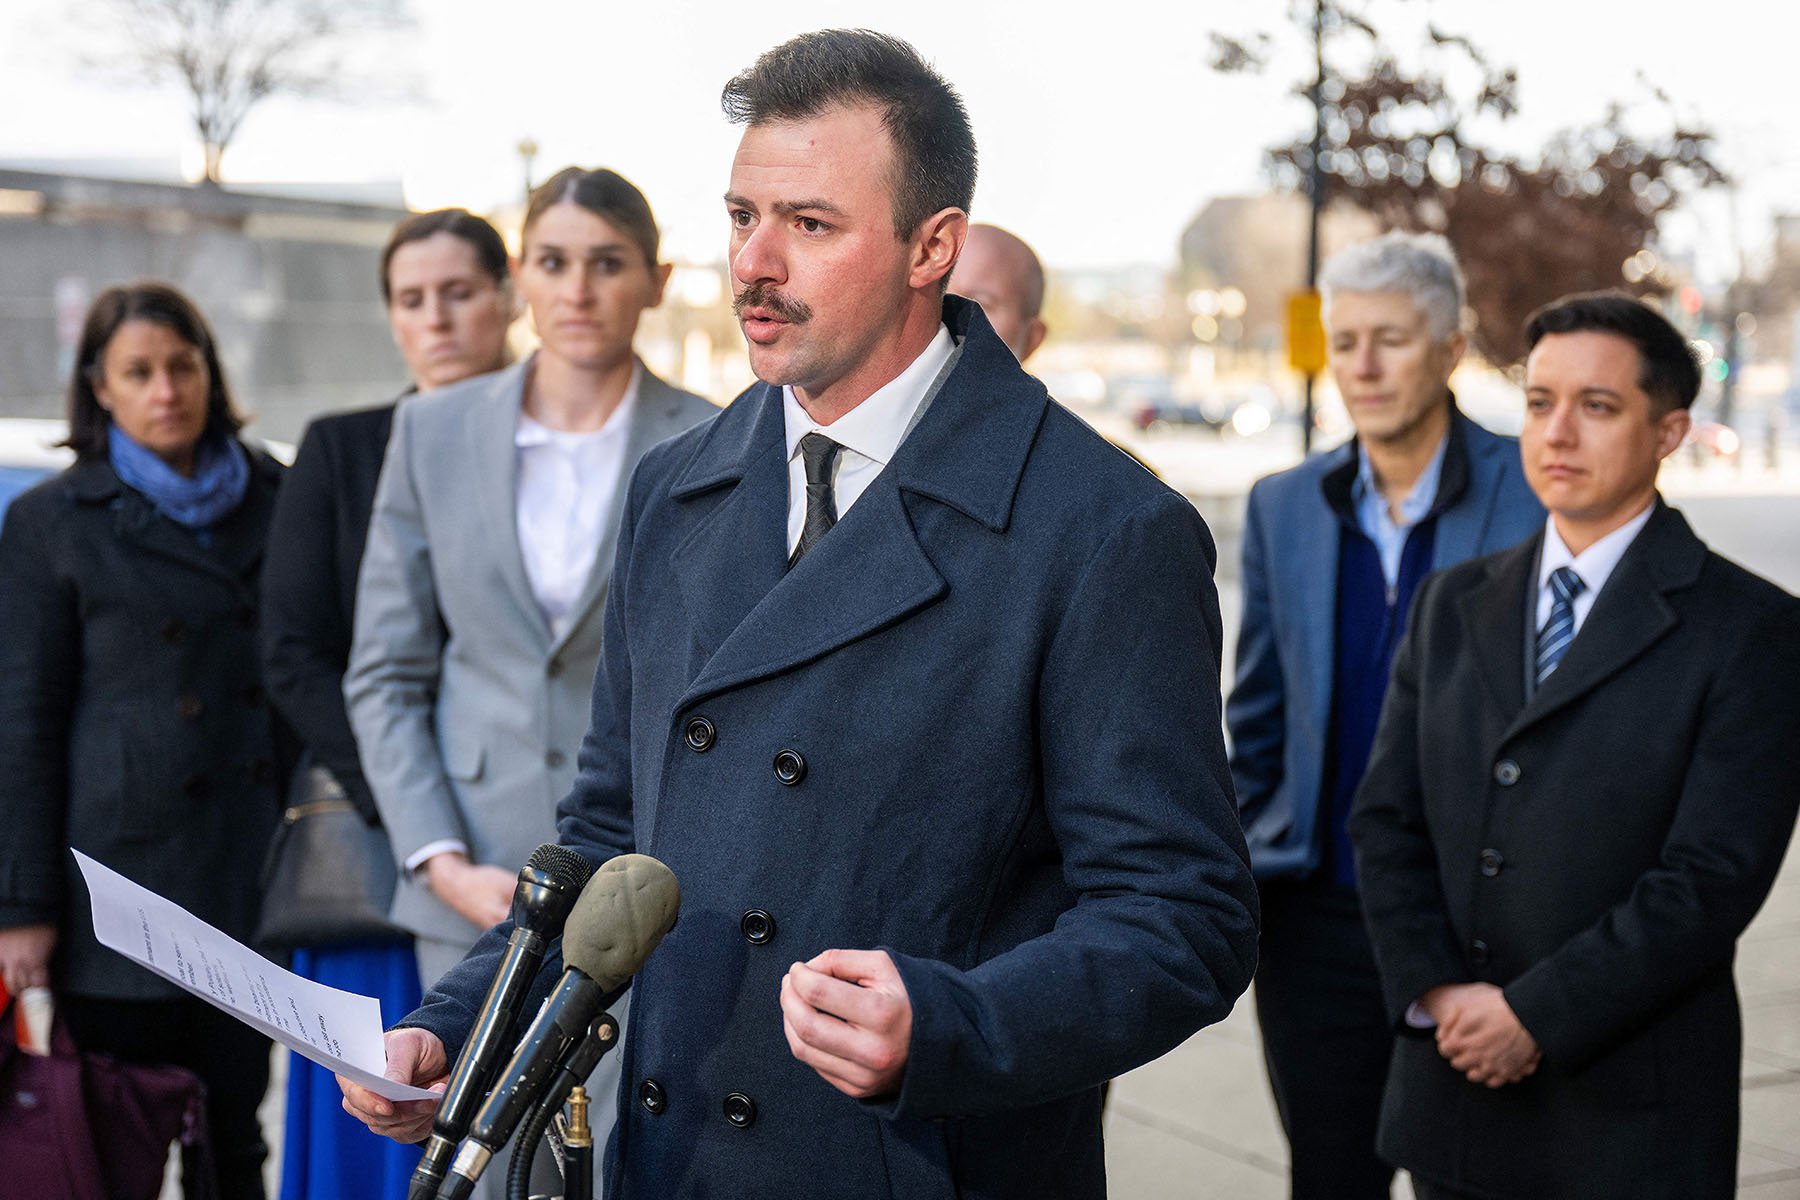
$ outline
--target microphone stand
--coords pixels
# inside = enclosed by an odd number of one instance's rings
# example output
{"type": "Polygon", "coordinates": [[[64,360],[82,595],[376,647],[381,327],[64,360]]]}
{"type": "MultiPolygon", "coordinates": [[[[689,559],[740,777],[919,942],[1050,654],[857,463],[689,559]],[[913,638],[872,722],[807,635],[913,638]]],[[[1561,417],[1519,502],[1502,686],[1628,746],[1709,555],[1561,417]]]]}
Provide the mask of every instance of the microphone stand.
{"type": "Polygon", "coordinates": [[[618,1045],[618,1021],[609,1013],[603,1013],[590,1024],[586,1033],[563,1055],[545,1093],[519,1131],[508,1170],[506,1200],[529,1200],[530,1170],[536,1142],[548,1132],[560,1114],[565,1101],[570,1101],[571,1113],[566,1123],[561,1168],[564,1179],[564,1200],[593,1200],[592,1173],[593,1143],[587,1120],[588,1099],[583,1084],[604,1056],[618,1045]]]}

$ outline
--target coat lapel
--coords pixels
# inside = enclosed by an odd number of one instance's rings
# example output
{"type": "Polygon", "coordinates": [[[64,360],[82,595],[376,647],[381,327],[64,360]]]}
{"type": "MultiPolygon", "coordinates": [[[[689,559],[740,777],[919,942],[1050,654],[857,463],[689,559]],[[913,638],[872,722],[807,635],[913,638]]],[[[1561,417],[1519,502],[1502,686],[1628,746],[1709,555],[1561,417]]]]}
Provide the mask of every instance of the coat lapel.
{"type": "MultiPolygon", "coordinates": [[[[1296,552],[1276,559],[1289,576],[1284,592],[1296,598],[1297,627],[1307,643],[1299,647],[1299,660],[1308,664],[1313,728],[1324,730],[1329,727],[1335,667],[1336,607],[1343,519],[1324,495],[1313,495],[1289,513],[1277,514],[1282,527],[1273,534],[1284,544],[1291,544],[1296,552]]],[[[1355,441],[1327,452],[1328,464],[1318,480],[1322,492],[1333,475],[1347,468],[1354,470],[1355,441]]]]}
{"type": "Polygon", "coordinates": [[[636,405],[627,434],[622,467],[602,529],[601,537],[581,596],[562,635],[551,649],[553,656],[599,611],[610,580],[622,513],[626,502],[629,483],[636,465],[650,448],[687,427],[681,416],[683,395],[650,372],[639,360],[640,381],[636,405]]]}
{"type": "Polygon", "coordinates": [[[957,361],[892,461],[811,553],[785,571],[788,480],[781,392],[772,386],[753,389],[714,425],[710,438],[673,490],[679,500],[736,480],[736,487],[673,556],[698,634],[716,647],[681,699],[684,706],[729,688],[800,666],[918,612],[945,597],[949,586],[917,532],[908,507],[919,496],[947,505],[996,532],[1006,530],[1024,464],[1049,402],[1041,384],[1023,373],[974,306],[951,296],[945,303],[945,320],[959,344],[957,361]]]}
{"type": "Polygon", "coordinates": [[[1517,714],[1526,703],[1524,670],[1521,657],[1526,641],[1526,611],[1542,539],[1541,534],[1493,558],[1485,580],[1462,597],[1458,605],[1463,630],[1477,671],[1502,713],[1517,714]]]}
{"type": "Polygon", "coordinates": [[[213,546],[204,548],[192,533],[161,515],[145,497],[122,484],[109,464],[97,461],[80,467],[84,476],[76,492],[84,499],[98,502],[116,498],[114,528],[118,539],[143,551],[215,577],[240,593],[253,581],[263,554],[264,537],[280,468],[246,446],[250,459],[250,477],[243,503],[213,529],[213,546]]]}
{"type": "MultiPolygon", "coordinates": [[[[1501,477],[1500,464],[1495,461],[1495,455],[1505,453],[1507,445],[1494,438],[1479,436],[1478,428],[1452,405],[1451,453],[1460,454],[1464,472],[1464,494],[1441,512],[1434,535],[1433,564],[1439,566],[1459,563],[1480,555],[1495,502],[1501,477]]],[[[1448,473],[1451,463],[1447,456],[1445,469],[1448,473]]]]}
{"type": "Polygon", "coordinates": [[[515,442],[521,408],[532,360],[526,359],[488,377],[488,387],[470,398],[466,432],[469,461],[474,465],[470,494],[488,528],[488,540],[497,555],[506,589],[524,621],[549,650],[550,630],[530,588],[517,528],[517,450],[515,442]]]}
{"type": "Polygon", "coordinates": [[[1679,620],[1665,593],[1694,583],[1704,565],[1706,549],[1680,514],[1657,499],[1654,514],[1611,574],[1557,668],[1538,688],[1513,723],[1509,736],[1558,712],[1611,679],[1674,629],[1679,620]]]}

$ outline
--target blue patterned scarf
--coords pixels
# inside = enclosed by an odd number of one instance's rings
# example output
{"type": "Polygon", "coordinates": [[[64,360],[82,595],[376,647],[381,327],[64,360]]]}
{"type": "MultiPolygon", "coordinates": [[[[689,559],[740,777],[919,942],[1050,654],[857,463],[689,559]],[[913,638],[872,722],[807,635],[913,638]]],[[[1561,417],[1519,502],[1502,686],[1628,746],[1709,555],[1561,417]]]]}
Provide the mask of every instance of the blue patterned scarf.
{"type": "Polygon", "coordinates": [[[223,436],[205,436],[196,447],[194,475],[186,478],[152,452],[125,434],[116,424],[109,424],[109,452],[112,465],[122,482],[146,496],[157,510],[190,530],[205,531],[238,507],[246,493],[250,475],[247,457],[235,439],[223,436]]]}

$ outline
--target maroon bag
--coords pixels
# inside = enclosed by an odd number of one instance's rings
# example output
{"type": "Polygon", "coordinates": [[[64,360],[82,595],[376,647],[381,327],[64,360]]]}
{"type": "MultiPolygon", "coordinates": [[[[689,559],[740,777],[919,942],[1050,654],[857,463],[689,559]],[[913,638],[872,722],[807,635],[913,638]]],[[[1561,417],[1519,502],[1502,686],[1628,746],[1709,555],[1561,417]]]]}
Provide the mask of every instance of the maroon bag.
{"type": "Polygon", "coordinates": [[[155,1200],[161,1189],[170,1143],[178,1139],[192,1152],[202,1174],[211,1175],[203,1083],[184,1067],[125,1064],[105,1055],[80,1053],[61,1018],[54,1022],[49,1056],[26,1054],[18,1045],[11,1006],[0,1017],[0,1164],[4,1164],[5,1194],[71,1200],[155,1200]]]}

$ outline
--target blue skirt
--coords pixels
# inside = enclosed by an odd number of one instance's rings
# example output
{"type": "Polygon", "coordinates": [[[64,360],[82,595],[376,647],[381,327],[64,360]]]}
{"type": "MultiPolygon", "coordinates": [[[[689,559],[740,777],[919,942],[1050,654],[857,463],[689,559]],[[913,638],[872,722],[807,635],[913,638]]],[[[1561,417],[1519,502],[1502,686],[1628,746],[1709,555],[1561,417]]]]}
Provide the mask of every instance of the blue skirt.
{"type": "MultiPolygon", "coordinates": [[[[280,1200],[337,1200],[341,1197],[375,1200],[403,1200],[422,1150],[378,1136],[341,1109],[342,1094],[331,1072],[297,1055],[289,1054],[280,1200]]],[[[376,943],[350,943],[294,951],[291,961],[294,972],[319,983],[379,999],[384,1028],[417,1008],[422,993],[411,940],[376,943]]]]}

